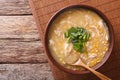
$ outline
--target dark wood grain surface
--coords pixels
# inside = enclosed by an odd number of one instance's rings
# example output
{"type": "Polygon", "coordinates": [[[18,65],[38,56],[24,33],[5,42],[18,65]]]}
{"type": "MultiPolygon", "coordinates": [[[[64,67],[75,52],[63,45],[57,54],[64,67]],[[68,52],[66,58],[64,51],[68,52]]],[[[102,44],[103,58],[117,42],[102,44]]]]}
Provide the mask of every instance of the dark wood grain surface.
{"type": "MultiPolygon", "coordinates": [[[[104,13],[107,16],[111,23],[113,27],[115,35],[115,44],[112,53],[110,57],[104,65],[97,70],[102,73],[103,73],[109,77],[113,80],[120,80],[120,41],[119,43],[120,39],[120,0],[29,0],[29,2],[31,6],[32,11],[36,21],[39,32],[41,36],[39,37],[42,39],[46,24],[52,15],[61,8],[67,6],[67,5],[76,4],[82,4],[89,5],[98,9],[104,13]]],[[[50,65],[51,65],[51,69],[53,73],[55,80],[89,80],[98,80],[98,78],[94,76],[94,75],[90,73],[85,75],[74,75],[66,73],[62,71],[57,68],[49,61],[50,65]]]]}

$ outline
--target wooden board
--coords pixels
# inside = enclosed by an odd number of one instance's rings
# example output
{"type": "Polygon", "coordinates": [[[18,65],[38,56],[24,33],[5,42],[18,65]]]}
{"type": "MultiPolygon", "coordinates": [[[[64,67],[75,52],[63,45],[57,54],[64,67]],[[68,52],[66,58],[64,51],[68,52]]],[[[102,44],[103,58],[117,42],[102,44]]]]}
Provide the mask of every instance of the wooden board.
{"type": "Polygon", "coordinates": [[[30,6],[28,4],[28,0],[0,0],[0,15],[15,15],[13,16],[18,15],[26,15],[31,14],[30,6]]]}
{"type": "Polygon", "coordinates": [[[18,63],[16,62],[20,63],[24,63],[28,62],[32,63],[43,62],[41,63],[47,62],[47,61],[44,54],[42,53],[44,53],[42,44],[40,39],[39,38],[38,31],[36,25],[32,16],[0,16],[0,63],[13,63],[11,62],[18,63]]]}
{"type": "Polygon", "coordinates": [[[49,67],[47,63],[47,60],[44,54],[43,47],[40,39],[39,38],[38,31],[33,17],[27,0],[0,0],[0,80],[53,80],[53,79],[50,68],[49,67]]]}
{"type": "Polygon", "coordinates": [[[50,70],[49,66],[46,62],[45,64],[0,64],[0,80],[54,80],[52,76],[52,74],[50,70]]]}
{"type": "MultiPolygon", "coordinates": [[[[52,15],[61,8],[67,6],[67,5],[76,4],[83,4],[92,6],[98,9],[104,13],[107,16],[111,23],[112,23],[115,34],[115,43],[114,48],[112,52],[112,54],[106,63],[100,68],[97,70],[103,73],[114,80],[120,80],[120,56],[120,42],[119,44],[120,38],[120,26],[119,28],[120,22],[120,0],[29,0],[30,5],[34,16],[39,30],[40,35],[43,35],[45,28],[46,24],[52,15]]],[[[53,73],[55,80],[81,80],[97,80],[97,79],[94,75],[90,73],[91,74],[81,75],[72,75],[64,72],[55,67],[50,61],[51,69],[53,73]]],[[[42,39],[42,36],[41,37],[42,39]]]]}

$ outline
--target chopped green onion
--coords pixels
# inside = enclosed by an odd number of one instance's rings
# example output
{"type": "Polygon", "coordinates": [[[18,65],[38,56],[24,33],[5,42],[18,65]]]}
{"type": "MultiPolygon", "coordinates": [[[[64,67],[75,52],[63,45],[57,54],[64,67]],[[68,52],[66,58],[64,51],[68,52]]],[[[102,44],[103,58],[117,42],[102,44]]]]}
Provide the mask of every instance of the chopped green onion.
{"type": "Polygon", "coordinates": [[[85,28],[75,27],[71,27],[73,28],[68,29],[68,31],[64,33],[65,38],[67,38],[69,43],[72,43],[73,45],[73,47],[76,51],[81,52],[81,53],[86,52],[86,46],[85,45],[87,41],[88,41],[90,37],[90,32],[89,34],[85,28]]]}

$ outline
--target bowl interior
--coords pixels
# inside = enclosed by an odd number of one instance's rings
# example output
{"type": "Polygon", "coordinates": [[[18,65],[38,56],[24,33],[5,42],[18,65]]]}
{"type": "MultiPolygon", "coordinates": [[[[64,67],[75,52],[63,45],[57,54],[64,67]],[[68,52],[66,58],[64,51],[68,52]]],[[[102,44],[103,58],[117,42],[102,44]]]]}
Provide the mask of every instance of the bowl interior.
{"type": "Polygon", "coordinates": [[[49,21],[46,28],[44,36],[44,45],[47,56],[50,61],[56,66],[60,69],[66,72],[74,74],[82,74],[90,72],[88,70],[82,71],[76,71],[65,68],[58,63],[52,56],[48,47],[48,32],[52,23],[60,14],[69,9],[75,8],[73,9],[80,8],[87,9],[92,11],[96,13],[103,19],[106,24],[108,28],[109,34],[109,48],[101,62],[96,65],[93,67],[92,68],[96,70],[97,69],[104,64],[110,55],[113,47],[114,39],[113,31],[112,26],[106,16],[100,11],[95,8],[85,5],[70,5],[72,6],[68,6],[63,8],[56,13],[52,17],[49,21]]]}

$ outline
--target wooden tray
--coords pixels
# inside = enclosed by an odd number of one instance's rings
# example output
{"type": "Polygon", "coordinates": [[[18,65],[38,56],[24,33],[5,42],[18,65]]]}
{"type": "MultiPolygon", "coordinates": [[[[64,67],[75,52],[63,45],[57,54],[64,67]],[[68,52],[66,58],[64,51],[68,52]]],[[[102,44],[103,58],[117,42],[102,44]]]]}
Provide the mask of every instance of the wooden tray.
{"type": "MultiPolygon", "coordinates": [[[[41,40],[43,37],[44,31],[47,23],[51,16],[57,11],[61,8],[67,6],[67,5],[76,4],[82,4],[89,5],[98,9],[104,13],[107,16],[111,23],[112,23],[115,34],[115,45],[112,54],[105,64],[100,68],[97,70],[102,73],[103,73],[107,76],[113,79],[114,80],[120,80],[120,49],[120,18],[120,0],[29,0],[30,5],[34,16],[37,24],[38,29],[39,29],[40,36],[41,40]]],[[[66,73],[62,71],[61,71],[57,68],[49,61],[55,80],[89,80],[97,80],[99,79],[92,74],[91,73],[83,75],[74,75],[66,73]]]]}

